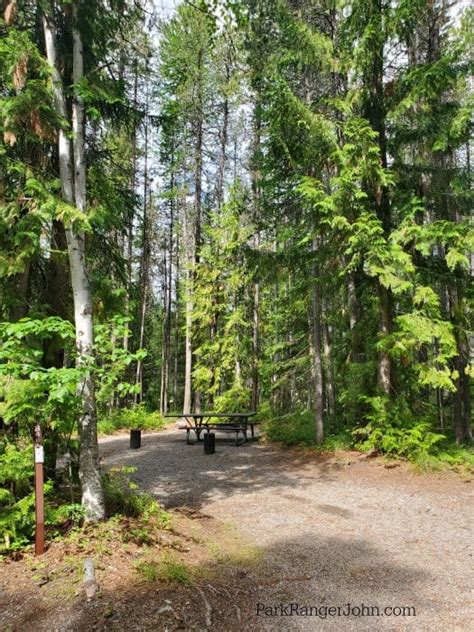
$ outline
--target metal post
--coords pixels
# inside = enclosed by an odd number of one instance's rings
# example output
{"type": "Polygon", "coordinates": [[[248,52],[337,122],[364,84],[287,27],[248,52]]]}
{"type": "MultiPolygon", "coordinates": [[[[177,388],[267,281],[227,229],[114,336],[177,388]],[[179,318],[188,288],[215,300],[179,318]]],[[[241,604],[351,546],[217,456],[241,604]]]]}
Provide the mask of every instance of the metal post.
{"type": "Polygon", "coordinates": [[[38,423],[35,427],[35,443],[34,450],[35,472],[35,510],[36,518],[35,541],[35,555],[40,555],[44,553],[45,538],[44,531],[44,478],[43,474],[44,452],[42,441],[41,427],[38,423]]]}

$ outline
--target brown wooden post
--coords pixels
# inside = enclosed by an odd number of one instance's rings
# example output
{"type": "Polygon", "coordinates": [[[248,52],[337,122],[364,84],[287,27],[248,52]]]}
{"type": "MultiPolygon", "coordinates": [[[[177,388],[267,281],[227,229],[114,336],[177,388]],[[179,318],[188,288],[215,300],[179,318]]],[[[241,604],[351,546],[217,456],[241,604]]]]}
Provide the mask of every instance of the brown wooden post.
{"type": "Polygon", "coordinates": [[[44,478],[43,474],[44,452],[42,440],[41,428],[38,423],[35,427],[35,443],[34,450],[35,472],[35,511],[36,517],[35,540],[35,555],[40,555],[44,553],[45,538],[44,533],[44,478]]]}

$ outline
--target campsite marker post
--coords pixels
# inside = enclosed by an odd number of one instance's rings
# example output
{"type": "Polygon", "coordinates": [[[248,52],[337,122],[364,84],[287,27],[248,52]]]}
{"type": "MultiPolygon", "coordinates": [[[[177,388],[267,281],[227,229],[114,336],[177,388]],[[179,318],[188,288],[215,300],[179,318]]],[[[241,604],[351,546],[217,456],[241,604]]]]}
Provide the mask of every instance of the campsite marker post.
{"type": "Polygon", "coordinates": [[[35,555],[40,555],[44,553],[45,536],[44,535],[44,477],[43,472],[44,454],[44,450],[42,442],[42,437],[41,428],[38,423],[35,427],[34,461],[35,463],[35,513],[36,517],[35,538],[35,555]]]}

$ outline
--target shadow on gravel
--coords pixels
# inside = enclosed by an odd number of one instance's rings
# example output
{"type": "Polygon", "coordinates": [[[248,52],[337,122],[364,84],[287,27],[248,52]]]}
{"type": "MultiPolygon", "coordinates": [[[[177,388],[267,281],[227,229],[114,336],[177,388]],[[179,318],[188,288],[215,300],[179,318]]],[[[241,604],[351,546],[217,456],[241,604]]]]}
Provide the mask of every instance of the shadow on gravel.
{"type": "Polygon", "coordinates": [[[301,490],[307,482],[314,481],[316,468],[316,478],[323,481],[334,480],[333,473],[342,466],[323,457],[318,460],[311,458],[311,472],[305,473],[304,466],[307,460],[291,451],[255,441],[237,447],[229,439],[218,437],[216,443],[216,454],[205,456],[202,442],[187,445],[183,431],[173,431],[143,436],[140,450],[130,450],[128,438],[121,437],[103,440],[100,445],[101,463],[106,468],[118,465],[136,466],[137,470],[132,477],[142,488],[153,493],[166,508],[172,508],[186,506],[198,509],[204,506],[210,498],[226,497],[235,494],[266,490],[277,492],[279,488],[297,485],[301,490]]]}
{"type": "MultiPolygon", "coordinates": [[[[186,586],[155,581],[143,583],[118,578],[113,589],[102,588],[100,595],[88,604],[83,597],[52,607],[46,619],[34,612],[24,613],[21,622],[25,624],[34,615],[36,630],[118,630],[202,630],[215,630],[220,632],[277,630],[283,632],[290,630],[400,630],[410,623],[413,629],[427,629],[419,624],[429,622],[429,604],[422,596],[425,587],[433,578],[427,573],[387,562],[384,553],[362,539],[347,540],[342,537],[314,538],[283,539],[276,546],[265,548],[258,560],[244,564],[225,560],[200,566],[193,584],[186,586]],[[256,615],[258,604],[278,608],[292,602],[305,606],[347,608],[346,604],[376,606],[381,610],[387,606],[416,607],[416,619],[402,618],[343,616],[313,617],[256,615]]],[[[12,629],[29,629],[16,625],[12,629]]]]}

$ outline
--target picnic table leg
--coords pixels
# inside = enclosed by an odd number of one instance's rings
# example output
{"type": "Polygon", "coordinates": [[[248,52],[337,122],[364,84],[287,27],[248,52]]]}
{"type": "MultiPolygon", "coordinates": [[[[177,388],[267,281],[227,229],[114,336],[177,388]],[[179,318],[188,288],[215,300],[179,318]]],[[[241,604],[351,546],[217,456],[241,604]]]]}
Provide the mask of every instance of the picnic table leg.
{"type": "Polygon", "coordinates": [[[244,420],[243,434],[244,436],[244,443],[248,441],[247,431],[248,429],[248,417],[245,417],[244,420]]]}
{"type": "Polygon", "coordinates": [[[240,428],[236,430],[236,446],[238,446],[243,445],[246,441],[247,443],[247,433],[245,429],[240,428]],[[242,432],[243,438],[239,443],[239,432],[242,432]]]}
{"type": "Polygon", "coordinates": [[[200,436],[203,429],[202,426],[202,420],[203,418],[196,417],[196,431],[197,439],[198,441],[202,441],[201,436],[200,436]]]}
{"type": "Polygon", "coordinates": [[[251,423],[250,422],[251,434],[252,440],[254,437],[254,425],[255,424],[251,423]]]}
{"type": "Polygon", "coordinates": [[[190,432],[191,428],[189,427],[186,428],[186,434],[187,444],[189,445],[191,444],[190,437],[190,432]]]}

